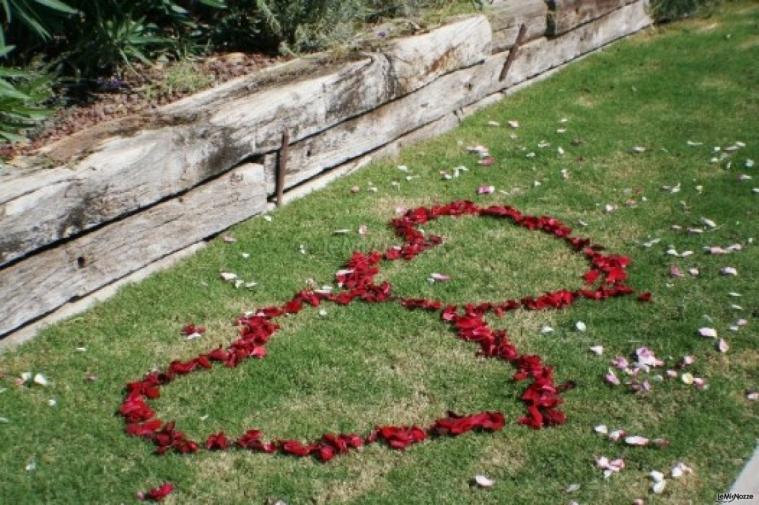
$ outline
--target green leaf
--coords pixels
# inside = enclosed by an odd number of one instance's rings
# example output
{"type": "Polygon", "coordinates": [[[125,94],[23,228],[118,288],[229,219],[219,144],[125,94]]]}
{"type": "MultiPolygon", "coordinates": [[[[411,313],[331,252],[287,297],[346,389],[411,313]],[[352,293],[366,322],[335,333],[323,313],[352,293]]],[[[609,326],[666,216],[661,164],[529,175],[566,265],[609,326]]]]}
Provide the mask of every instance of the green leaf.
{"type": "Polygon", "coordinates": [[[68,14],[77,14],[79,11],[73,8],[59,0],[34,0],[39,4],[54,10],[60,12],[68,14]]]}

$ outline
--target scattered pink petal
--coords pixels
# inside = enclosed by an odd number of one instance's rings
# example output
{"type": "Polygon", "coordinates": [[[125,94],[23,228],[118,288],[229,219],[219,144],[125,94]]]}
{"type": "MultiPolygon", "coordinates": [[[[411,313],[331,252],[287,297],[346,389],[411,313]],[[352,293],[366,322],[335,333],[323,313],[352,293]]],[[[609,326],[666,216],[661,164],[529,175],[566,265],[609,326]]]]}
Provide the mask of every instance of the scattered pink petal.
{"type": "Polygon", "coordinates": [[[495,163],[495,159],[491,156],[486,156],[484,157],[478,161],[478,164],[482,166],[491,166],[495,163]]]}
{"type": "Polygon", "coordinates": [[[627,359],[623,356],[616,356],[612,361],[612,365],[616,368],[621,370],[625,370],[629,367],[629,363],[627,359]]]}
{"type": "Polygon", "coordinates": [[[238,240],[236,238],[230,235],[224,235],[222,238],[222,240],[226,243],[234,243],[238,240]]]}
{"type": "Polygon", "coordinates": [[[706,389],[708,386],[704,378],[694,377],[693,380],[693,384],[697,389],[702,390],[706,389]]]}
{"type": "Polygon", "coordinates": [[[368,232],[368,228],[367,225],[363,224],[361,224],[358,229],[358,234],[361,236],[366,236],[368,232]]]}
{"type": "Polygon", "coordinates": [[[482,195],[488,194],[492,194],[495,190],[495,187],[491,185],[487,185],[489,186],[480,186],[477,191],[477,194],[482,195]]]}
{"type": "Polygon", "coordinates": [[[608,373],[604,377],[607,383],[617,386],[621,384],[620,380],[619,379],[616,375],[613,370],[609,369],[608,373]]]}
{"type": "Polygon", "coordinates": [[[752,390],[748,390],[747,392],[746,390],[746,396],[747,400],[751,401],[755,401],[759,400],[759,391],[752,390]]]}
{"type": "Polygon", "coordinates": [[[609,432],[608,438],[614,442],[617,442],[623,438],[626,434],[624,430],[615,430],[610,433],[609,432]]]}
{"type": "Polygon", "coordinates": [[[666,371],[666,373],[667,377],[672,378],[677,378],[678,376],[678,372],[670,369],[666,371]]]}
{"type": "Polygon", "coordinates": [[[681,278],[685,276],[685,275],[680,269],[677,265],[672,265],[670,268],[670,276],[676,278],[681,278]]]}
{"type": "Polygon", "coordinates": [[[691,365],[696,361],[695,357],[690,355],[685,355],[681,360],[679,364],[680,367],[683,368],[691,365]]]}

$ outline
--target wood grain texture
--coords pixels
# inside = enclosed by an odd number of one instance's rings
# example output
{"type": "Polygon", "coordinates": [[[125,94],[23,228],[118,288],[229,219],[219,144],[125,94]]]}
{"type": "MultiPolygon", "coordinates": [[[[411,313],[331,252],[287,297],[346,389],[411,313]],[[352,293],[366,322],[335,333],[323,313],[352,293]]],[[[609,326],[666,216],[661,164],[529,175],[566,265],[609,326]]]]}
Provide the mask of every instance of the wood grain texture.
{"type": "Polygon", "coordinates": [[[634,1],[635,0],[547,0],[549,10],[548,21],[548,34],[554,36],[565,33],[581,25],[597,19],[634,1]]]}
{"type": "Polygon", "coordinates": [[[0,178],[0,266],[42,247],[64,239],[191,188],[234,167],[243,161],[278,149],[282,131],[287,128],[293,141],[306,138],[412,92],[455,70],[475,65],[490,54],[492,34],[486,16],[472,16],[423,34],[390,41],[376,52],[336,66],[325,63],[323,70],[296,63],[279,66],[262,78],[245,79],[185,99],[165,107],[150,117],[124,119],[118,122],[120,134],[113,134],[114,127],[99,127],[64,140],[45,150],[46,161],[65,160],[65,164],[46,169],[10,168],[0,178]]]}
{"type": "Polygon", "coordinates": [[[74,299],[82,297],[153,262],[225,229],[266,209],[266,196],[261,165],[246,164],[222,176],[179,197],[169,200],[121,221],[115,222],[63,245],[33,256],[0,271],[0,335],[5,334],[33,319],[46,314],[74,299]]]}

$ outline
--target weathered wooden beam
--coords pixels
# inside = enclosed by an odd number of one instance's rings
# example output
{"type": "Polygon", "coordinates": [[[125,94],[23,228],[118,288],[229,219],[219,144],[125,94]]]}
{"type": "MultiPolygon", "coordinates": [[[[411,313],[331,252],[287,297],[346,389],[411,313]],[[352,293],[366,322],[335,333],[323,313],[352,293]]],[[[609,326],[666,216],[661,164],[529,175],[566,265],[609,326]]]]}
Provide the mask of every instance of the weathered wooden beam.
{"type": "Polygon", "coordinates": [[[71,300],[82,297],[151,263],[265,210],[266,196],[261,165],[247,164],[185,194],[157,205],[140,213],[110,224],[55,248],[44,251],[0,271],[0,335],[4,335],[27,322],[51,312],[71,300]]]}
{"type": "Polygon", "coordinates": [[[581,25],[602,17],[603,16],[626,5],[631,3],[636,0],[547,0],[549,10],[548,21],[548,29],[547,33],[552,36],[563,34],[581,25]]]}
{"type": "Polygon", "coordinates": [[[500,0],[489,5],[486,14],[491,24],[493,32],[492,54],[503,52],[514,46],[521,26],[526,24],[527,30],[523,43],[546,35],[548,9],[545,0],[500,0]]]}
{"type": "Polygon", "coordinates": [[[158,112],[122,120],[77,134],[43,150],[46,160],[30,159],[31,168],[10,168],[0,173],[0,266],[47,246],[189,189],[224,172],[253,156],[275,151],[280,147],[282,130],[287,127],[292,141],[300,140],[408,94],[453,71],[475,65],[490,54],[492,33],[485,15],[465,18],[419,35],[389,41],[375,53],[364,54],[357,59],[335,63],[319,60],[315,63],[292,62],[251,77],[241,79],[161,108],[158,112]]]}

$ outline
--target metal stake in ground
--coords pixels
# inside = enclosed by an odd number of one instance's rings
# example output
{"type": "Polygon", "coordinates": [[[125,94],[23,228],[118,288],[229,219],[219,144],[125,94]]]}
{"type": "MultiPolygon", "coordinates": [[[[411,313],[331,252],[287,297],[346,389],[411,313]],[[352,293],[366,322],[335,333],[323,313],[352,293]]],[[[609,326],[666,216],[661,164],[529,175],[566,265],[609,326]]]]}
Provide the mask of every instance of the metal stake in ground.
{"type": "Polygon", "coordinates": [[[282,136],[282,144],[278,154],[278,161],[276,179],[276,204],[279,208],[283,203],[284,183],[287,162],[289,141],[289,134],[287,129],[284,129],[282,136]]]}
{"type": "Polygon", "coordinates": [[[503,81],[506,77],[510,68],[512,65],[519,51],[520,46],[524,43],[524,39],[526,38],[527,30],[526,24],[521,24],[516,40],[513,46],[510,50],[501,72],[499,77],[499,81],[503,81]]]}

